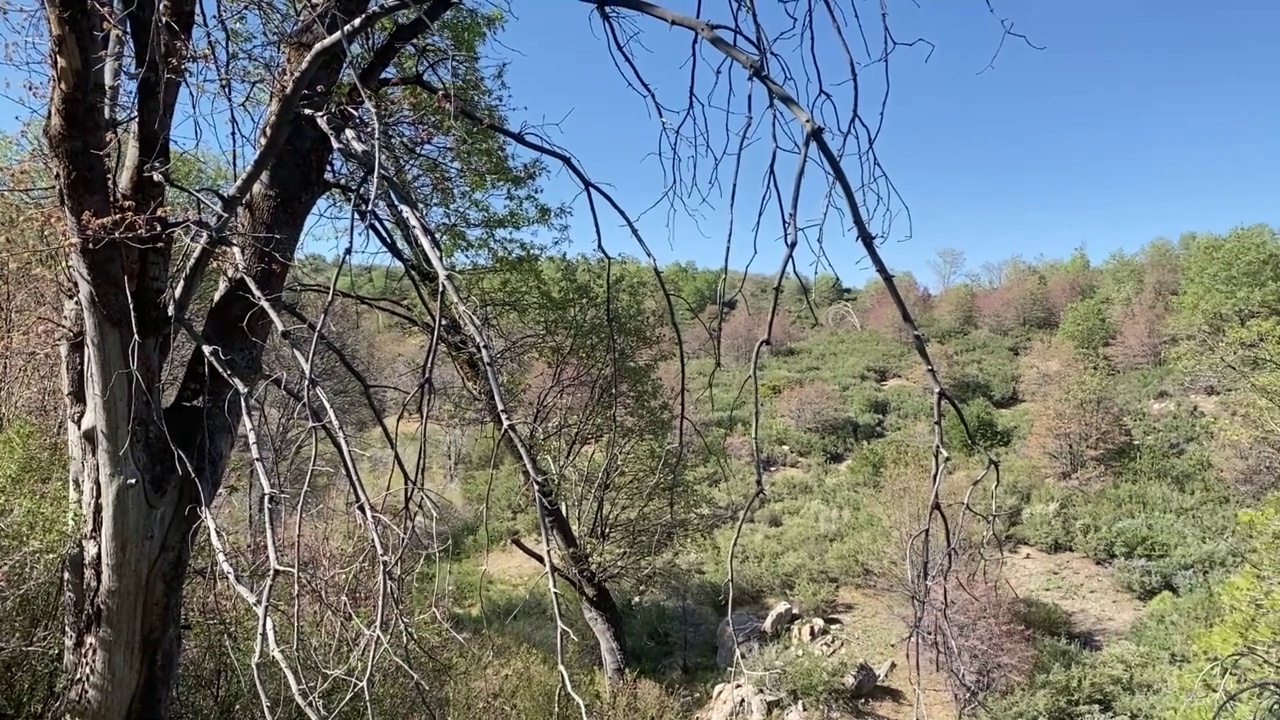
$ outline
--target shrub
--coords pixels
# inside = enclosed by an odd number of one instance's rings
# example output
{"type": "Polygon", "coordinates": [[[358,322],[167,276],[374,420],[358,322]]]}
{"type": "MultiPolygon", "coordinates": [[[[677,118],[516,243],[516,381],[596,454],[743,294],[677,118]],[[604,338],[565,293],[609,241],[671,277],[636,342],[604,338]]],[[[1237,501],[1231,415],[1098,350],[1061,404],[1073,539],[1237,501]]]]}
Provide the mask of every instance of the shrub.
{"type": "Polygon", "coordinates": [[[985,720],[1024,720],[1046,718],[1057,720],[1153,720],[1164,716],[1158,700],[1165,689],[1170,672],[1169,661],[1158,653],[1127,642],[1120,642],[1097,653],[1091,653],[1070,642],[1059,640],[1043,640],[1037,643],[1034,675],[1026,687],[992,700],[984,713],[985,720]]]}
{"type": "Polygon", "coordinates": [[[826,382],[813,382],[784,390],[777,399],[775,407],[777,414],[799,431],[820,435],[845,432],[850,430],[851,417],[837,388],[826,382]]]}
{"type": "Polygon", "coordinates": [[[20,421],[9,424],[0,434],[0,559],[0,672],[0,716],[9,711],[17,717],[40,717],[53,699],[62,645],[60,622],[59,558],[65,544],[68,506],[65,454],[54,440],[43,436],[35,426],[20,421]]]}
{"type": "Polygon", "coordinates": [[[1008,446],[1013,440],[1013,432],[1001,423],[995,407],[986,399],[977,399],[964,404],[962,407],[969,431],[967,435],[957,413],[948,407],[944,419],[944,438],[949,448],[957,450],[966,455],[976,455],[983,449],[992,452],[1008,446]]]}
{"type": "Polygon", "coordinates": [[[1100,353],[1111,339],[1113,332],[1109,311],[1102,299],[1096,297],[1077,301],[1066,307],[1058,330],[1058,336],[1079,350],[1089,353],[1100,353]]]}
{"type": "Polygon", "coordinates": [[[1031,597],[1019,598],[1015,611],[1020,622],[1038,637],[1057,639],[1070,639],[1073,633],[1071,616],[1058,605],[1031,597]]]}
{"type": "Polygon", "coordinates": [[[943,626],[940,602],[936,595],[925,618],[924,629],[928,636],[937,638],[942,658],[948,669],[948,679],[953,693],[963,708],[973,709],[989,695],[1010,691],[1027,681],[1033,668],[1034,657],[1033,634],[1019,617],[1020,608],[1017,600],[995,586],[976,579],[962,586],[953,576],[954,585],[948,592],[947,624],[943,626]]]}
{"type": "Polygon", "coordinates": [[[1017,399],[1018,361],[1007,340],[986,332],[977,332],[937,349],[934,359],[942,382],[956,400],[961,403],[981,398],[989,401],[997,407],[1008,407],[1017,399]]]}
{"type": "Polygon", "coordinates": [[[1027,396],[1036,400],[1032,410],[1032,423],[1027,442],[1028,455],[1057,480],[1079,482],[1093,481],[1120,463],[1130,446],[1130,436],[1123,413],[1114,397],[1114,391],[1108,378],[1099,371],[1086,365],[1068,349],[1055,344],[1041,344],[1024,358],[1023,384],[1027,396]]]}
{"type": "Polygon", "coordinates": [[[1070,502],[1063,497],[1032,502],[1022,509],[1019,524],[1015,529],[1015,536],[1022,541],[1051,553],[1062,552],[1072,549],[1075,543],[1074,518],[1070,502]]]}
{"type": "MultiPolygon", "coordinates": [[[[758,342],[764,335],[768,326],[768,309],[762,309],[751,315],[744,306],[729,312],[720,327],[720,357],[727,362],[743,364],[750,362],[758,342]]],[[[762,349],[762,355],[766,353],[775,355],[785,353],[802,337],[802,331],[788,313],[780,310],[774,318],[771,332],[770,343],[762,349]]]]}
{"type": "Polygon", "coordinates": [[[792,698],[819,705],[834,692],[842,688],[842,677],[849,669],[847,662],[839,662],[811,653],[806,653],[785,663],[781,671],[780,682],[783,690],[792,698]]]}

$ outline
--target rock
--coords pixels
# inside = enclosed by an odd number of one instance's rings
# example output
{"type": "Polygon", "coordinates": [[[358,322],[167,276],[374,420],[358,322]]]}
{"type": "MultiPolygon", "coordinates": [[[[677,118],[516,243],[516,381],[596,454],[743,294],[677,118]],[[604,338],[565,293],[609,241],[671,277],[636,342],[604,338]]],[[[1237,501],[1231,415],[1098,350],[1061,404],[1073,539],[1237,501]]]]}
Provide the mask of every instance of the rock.
{"type": "Polygon", "coordinates": [[[844,683],[853,697],[863,697],[869,694],[879,684],[880,678],[875,670],[866,661],[861,661],[852,671],[845,676],[844,683]]]}
{"type": "Polygon", "coordinates": [[[814,642],[819,638],[826,634],[826,622],[820,618],[813,618],[792,627],[792,641],[798,644],[810,644],[814,642]]]}
{"type": "Polygon", "coordinates": [[[896,666],[896,662],[892,659],[885,661],[876,672],[878,684],[883,684],[886,679],[896,666]]]}
{"type": "Polygon", "coordinates": [[[747,612],[735,612],[732,616],[733,632],[730,632],[729,618],[721,620],[717,632],[717,663],[722,669],[732,666],[735,660],[735,634],[737,653],[745,654],[757,648],[763,633],[763,625],[759,617],[747,612]]]}
{"type": "Polygon", "coordinates": [[[750,683],[742,681],[719,683],[714,689],[710,700],[696,716],[696,720],[767,720],[773,706],[780,700],[779,696],[765,693],[750,683]]]}
{"type": "Polygon", "coordinates": [[[818,654],[824,657],[830,658],[842,652],[845,648],[845,639],[836,635],[825,635],[816,640],[813,645],[818,654]]]}
{"type": "Polygon", "coordinates": [[[796,620],[796,614],[793,606],[785,601],[781,601],[767,614],[763,624],[763,634],[773,637],[779,635],[796,620]]]}
{"type": "Polygon", "coordinates": [[[810,716],[803,701],[798,701],[788,709],[783,716],[782,720],[808,720],[810,716]]]}

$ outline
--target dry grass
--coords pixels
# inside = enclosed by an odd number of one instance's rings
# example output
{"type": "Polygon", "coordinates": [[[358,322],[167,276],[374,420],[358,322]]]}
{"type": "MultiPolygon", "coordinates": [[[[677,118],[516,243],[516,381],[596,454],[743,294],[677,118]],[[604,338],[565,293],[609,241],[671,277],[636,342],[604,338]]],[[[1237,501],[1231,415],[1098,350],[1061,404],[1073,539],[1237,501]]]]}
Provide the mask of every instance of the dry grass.
{"type": "Polygon", "coordinates": [[[1098,564],[1086,556],[1072,552],[1049,554],[1028,546],[1013,548],[1006,557],[1002,570],[1002,577],[1019,596],[1034,598],[1057,605],[1070,615],[1075,633],[1103,645],[1121,638],[1146,610],[1144,604],[1124,591],[1113,581],[1111,569],[1098,564]]]}

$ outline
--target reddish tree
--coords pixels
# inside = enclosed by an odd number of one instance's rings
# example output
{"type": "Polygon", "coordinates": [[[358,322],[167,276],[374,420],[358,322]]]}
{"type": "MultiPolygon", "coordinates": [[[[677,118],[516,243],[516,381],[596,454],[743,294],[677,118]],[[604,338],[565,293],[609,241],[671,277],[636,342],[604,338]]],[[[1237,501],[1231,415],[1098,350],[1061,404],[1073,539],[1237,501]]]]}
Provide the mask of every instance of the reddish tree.
{"type": "Polygon", "coordinates": [[[821,382],[814,382],[788,388],[782,392],[777,401],[776,408],[778,415],[798,430],[820,435],[838,431],[846,424],[850,417],[847,407],[838,389],[829,383],[821,382]]]}
{"type": "Polygon", "coordinates": [[[1091,275],[1085,272],[1068,270],[1052,274],[1047,280],[1047,297],[1054,326],[1060,321],[1066,308],[1075,302],[1088,296],[1092,290],[1095,284],[1091,275]]]}
{"type": "MultiPolygon", "coordinates": [[[[864,292],[860,300],[862,324],[864,328],[877,330],[906,342],[910,341],[910,332],[903,323],[899,310],[893,301],[882,281],[875,279],[864,292]]],[[[918,323],[923,322],[931,309],[933,297],[929,290],[915,280],[912,275],[905,273],[895,278],[896,285],[905,303],[918,323]]]]}
{"type": "Polygon", "coordinates": [[[1060,341],[1037,343],[1023,358],[1023,374],[1019,387],[1020,396],[1031,400],[1031,427],[1027,442],[1028,455],[1056,480],[1080,483],[1098,479],[1120,459],[1130,444],[1130,435],[1122,410],[1115,401],[1112,387],[1104,374],[1088,365],[1060,341]]]}
{"type": "MultiPolygon", "coordinates": [[[[723,361],[742,363],[750,362],[756,345],[768,327],[768,312],[764,309],[753,315],[742,306],[727,315],[720,327],[720,354],[723,361]]],[[[784,351],[803,337],[801,329],[788,313],[780,311],[774,318],[768,351],[775,352],[784,351]]]]}
{"type": "Polygon", "coordinates": [[[1038,272],[1030,269],[1024,269],[1012,274],[1011,278],[998,287],[980,292],[975,299],[979,326],[997,333],[1005,333],[1020,329],[1046,329],[1052,327],[1054,319],[1049,287],[1046,278],[1038,272]]]}
{"type": "Polygon", "coordinates": [[[1167,326],[1170,311],[1167,296],[1162,296],[1155,286],[1149,286],[1126,308],[1121,312],[1117,321],[1115,337],[1105,351],[1118,370],[1129,370],[1155,367],[1162,362],[1169,338],[1167,326]]]}

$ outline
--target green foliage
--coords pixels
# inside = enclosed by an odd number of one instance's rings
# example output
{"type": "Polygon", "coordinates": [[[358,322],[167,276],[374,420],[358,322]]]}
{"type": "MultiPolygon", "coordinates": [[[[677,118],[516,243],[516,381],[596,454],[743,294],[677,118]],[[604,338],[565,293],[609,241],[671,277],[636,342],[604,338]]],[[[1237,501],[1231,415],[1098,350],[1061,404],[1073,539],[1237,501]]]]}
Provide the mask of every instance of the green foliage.
{"type": "Polygon", "coordinates": [[[1017,605],[1017,612],[1018,620],[1022,623],[1038,637],[1054,639],[1071,639],[1073,628],[1070,614],[1059,606],[1033,597],[1020,598],[1017,605]]]}
{"type": "Polygon", "coordinates": [[[990,401],[995,407],[1009,407],[1017,398],[1016,386],[1019,374],[1018,359],[1010,345],[1009,339],[984,331],[968,335],[946,346],[940,362],[943,382],[957,400],[962,403],[981,398],[990,401]]]}
{"type": "Polygon", "coordinates": [[[1141,720],[1161,717],[1155,701],[1165,689],[1168,672],[1167,661],[1155,652],[1124,641],[1110,646],[1095,655],[1069,642],[1058,640],[1042,640],[1038,642],[1035,673],[1027,687],[992,701],[983,716],[987,720],[1036,720],[1051,718],[1055,720],[1141,720]]]}
{"type": "Polygon", "coordinates": [[[1101,299],[1095,297],[1076,301],[1067,307],[1060,321],[1058,332],[1059,337],[1075,346],[1079,350],[1090,353],[1099,353],[1110,342],[1113,332],[1113,328],[1109,313],[1110,310],[1101,299]]]}
{"type": "Polygon", "coordinates": [[[780,685],[789,697],[804,701],[809,704],[821,706],[824,701],[842,686],[842,676],[849,671],[848,662],[834,662],[818,654],[805,653],[783,664],[781,672],[780,685]]]}
{"type": "Polygon", "coordinates": [[[1205,235],[1190,241],[1182,263],[1183,275],[1180,292],[1176,299],[1178,318],[1184,327],[1201,332],[1219,332],[1255,319],[1280,316],[1280,241],[1275,230],[1265,225],[1235,228],[1225,236],[1205,235]]]}
{"type": "Polygon", "coordinates": [[[814,304],[820,309],[824,309],[840,301],[845,300],[849,292],[837,276],[831,273],[818,273],[814,279],[812,287],[812,295],[814,304]]]}
{"type": "Polygon", "coordinates": [[[1051,552],[1075,549],[1103,562],[1116,564],[1118,583],[1141,598],[1150,598],[1164,591],[1184,593],[1213,581],[1223,569],[1233,567],[1238,560],[1230,541],[1232,508],[1223,490],[1202,482],[1179,486],[1176,476],[1164,473],[1173,468],[1147,468],[1138,463],[1129,467],[1121,481],[1075,493],[1048,484],[1033,492],[1029,503],[1023,508],[1015,534],[1024,541],[1051,552]]]}
{"type": "Polygon", "coordinates": [[[0,430],[0,558],[4,559],[0,566],[0,678],[0,714],[7,712],[18,718],[39,717],[53,697],[61,648],[60,621],[59,558],[65,546],[69,524],[65,451],[32,426],[19,420],[0,430]]]}
{"type": "MultiPolygon", "coordinates": [[[[884,519],[877,511],[875,486],[853,485],[846,474],[822,465],[806,473],[794,471],[772,478],[769,495],[744,526],[736,551],[736,575],[738,582],[758,593],[789,598],[799,595],[820,599],[830,586],[854,586],[888,560],[896,549],[883,543],[884,519]]],[[[730,525],[717,530],[711,547],[699,554],[709,563],[706,572],[720,574],[735,528],[730,525]]]]}
{"type": "Polygon", "coordinates": [[[998,412],[991,402],[982,397],[965,403],[962,408],[969,430],[968,435],[957,414],[948,407],[944,419],[944,438],[950,447],[968,455],[980,454],[982,448],[992,453],[1009,446],[1013,439],[1013,431],[1001,422],[998,412]]]}
{"type": "Polygon", "coordinates": [[[1275,679],[1280,670],[1280,552],[1280,498],[1273,498],[1258,509],[1240,513],[1240,531],[1250,546],[1249,562],[1216,590],[1214,599],[1220,607],[1219,615],[1194,637],[1195,660],[1182,679],[1182,687],[1192,696],[1186,717],[1204,720],[1213,717],[1241,720],[1258,717],[1264,707],[1274,707],[1277,697],[1275,690],[1263,689],[1236,694],[1257,681],[1275,679]],[[1221,715],[1214,714],[1229,696],[1236,696],[1221,715]],[[1192,673],[1198,668],[1209,668],[1207,673],[1192,673]]]}
{"type": "Polygon", "coordinates": [[[706,308],[715,304],[719,292],[720,280],[720,273],[714,270],[699,268],[694,262],[672,263],[663,268],[662,272],[666,286],[682,319],[691,319],[701,314],[706,308]]]}
{"type": "Polygon", "coordinates": [[[0,555],[11,558],[20,555],[42,560],[57,557],[63,549],[68,526],[67,507],[67,479],[65,450],[41,434],[35,427],[19,421],[0,430],[0,524],[7,530],[0,538],[0,555]]]}

